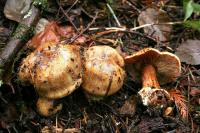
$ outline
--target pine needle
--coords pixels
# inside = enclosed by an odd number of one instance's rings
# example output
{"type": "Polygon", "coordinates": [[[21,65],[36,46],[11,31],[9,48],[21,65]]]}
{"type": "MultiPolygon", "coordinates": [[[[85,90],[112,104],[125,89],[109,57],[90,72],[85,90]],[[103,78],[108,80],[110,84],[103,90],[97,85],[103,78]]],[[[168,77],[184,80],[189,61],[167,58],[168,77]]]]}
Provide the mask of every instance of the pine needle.
{"type": "Polygon", "coordinates": [[[177,108],[180,112],[181,117],[185,119],[186,117],[187,119],[188,113],[188,108],[186,104],[187,101],[186,101],[184,96],[182,94],[180,90],[175,89],[171,89],[169,92],[169,93],[174,100],[175,104],[177,108]]]}

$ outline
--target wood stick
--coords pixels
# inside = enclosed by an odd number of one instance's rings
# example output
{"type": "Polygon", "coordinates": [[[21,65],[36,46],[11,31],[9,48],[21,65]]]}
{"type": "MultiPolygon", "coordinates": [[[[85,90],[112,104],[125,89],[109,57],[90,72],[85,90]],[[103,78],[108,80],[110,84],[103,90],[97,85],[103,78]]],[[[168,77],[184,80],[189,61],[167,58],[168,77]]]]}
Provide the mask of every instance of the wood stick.
{"type": "MultiPolygon", "coordinates": [[[[12,37],[11,37],[3,50],[0,54],[0,69],[4,70],[4,72],[6,72],[10,70],[12,66],[14,60],[17,54],[21,49],[24,45],[25,44],[24,40],[18,37],[14,36],[12,37]]],[[[31,26],[35,25],[38,20],[39,16],[39,9],[38,9],[32,5],[31,9],[29,11],[21,23],[21,25],[24,25],[24,27],[20,27],[20,28],[17,34],[18,34],[22,37],[27,37],[28,33],[29,34],[31,27],[31,26]]],[[[4,75],[3,77],[1,73],[0,78],[1,79],[3,79],[4,75]]]]}

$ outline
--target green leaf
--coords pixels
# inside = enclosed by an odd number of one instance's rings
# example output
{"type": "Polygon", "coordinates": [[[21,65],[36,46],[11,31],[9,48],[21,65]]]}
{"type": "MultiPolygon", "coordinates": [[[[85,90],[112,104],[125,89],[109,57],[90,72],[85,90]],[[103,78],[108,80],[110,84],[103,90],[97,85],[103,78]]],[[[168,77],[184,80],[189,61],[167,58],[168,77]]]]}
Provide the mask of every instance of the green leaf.
{"type": "Polygon", "coordinates": [[[194,3],[192,3],[193,11],[196,12],[200,12],[200,4],[194,3]]]}
{"type": "Polygon", "coordinates": [[[185,21],[192,15],[193,11],[194,10],[192,5],[193,1],[191,0],[184,0],[183,3],[183,7],[185,14],[185,16],[184,21],[185,21]]]}
{"type": "Polygon", "coordinates": [[[183,23],[185,27],[192,28],[200,31],[200,20],[192,20],[190,21],[186,21],[183,23]]]}

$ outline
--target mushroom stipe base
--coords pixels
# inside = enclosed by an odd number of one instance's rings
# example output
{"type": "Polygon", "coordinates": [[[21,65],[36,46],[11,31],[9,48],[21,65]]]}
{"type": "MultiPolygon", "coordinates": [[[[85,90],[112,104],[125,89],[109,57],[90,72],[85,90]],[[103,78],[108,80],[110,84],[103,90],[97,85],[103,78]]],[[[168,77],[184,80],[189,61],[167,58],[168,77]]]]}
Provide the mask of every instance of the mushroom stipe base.
{"type": "Polygon", "coordinates": [[[169,94],[166,90],[162,89],[158,89],[154,88],[153,89],[150,87],[144,87],[137,93],[141,96],[143,104],[146,106],[150,106],[165,107],[163,106],[168,104],[166,103],[168,103],[173,99],[171,99],[169,94]]]}
{"type": "Polygon", "coordinates": [[[139,82],[142,82],[142,89],[138,92],[141,97],[142,101],[144,105],[149,106],[153,105],[154,106],[165,106],[171,99],[169,94],[166,90],[162,89],[161,90],[160,84],[162,85],[170,82],[176,80],[177,77],[180,76],[181,70],[181,64],[179,58],[175,55],[171,53],[167,52],[160,52],[159,50],[152,48],[145,48],[129,56],[125,56],[125,63],[127,64],[131,64],[132,66],[132,71],[133,75],[135,75],[134,79],[139,82]]]}

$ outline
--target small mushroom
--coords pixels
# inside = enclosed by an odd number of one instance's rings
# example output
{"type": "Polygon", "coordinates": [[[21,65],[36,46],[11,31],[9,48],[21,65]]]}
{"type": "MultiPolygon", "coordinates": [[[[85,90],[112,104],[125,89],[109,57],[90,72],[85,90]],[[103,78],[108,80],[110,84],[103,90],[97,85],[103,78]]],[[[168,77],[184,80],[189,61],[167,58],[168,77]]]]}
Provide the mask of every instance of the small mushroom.
{"type": "Polygon", "coordinates": [[[179,75],[180,77],[181,69],[181,64],[179,58],[175,55],[171,53],[167,52],[161,52],[153,48],[146,48],[144,49],[139,51],[129,56],[125,56],[125,63],[130,64],[132,72],[135,76],[133,77],[136,82],[142,82],[143,87],[142,88],[139,92],[140,97],[141,96],[143,104],[147,106],[149,105],[156,106],[161,106],[166,104],[171,99],[169,94],[165,89],[161,89],[160,85],[162,85],[170,82],[175,80],[179,75]]]}
{"type": "Polygon", "coordinates": [[[97,98],[111,95],[115,93],[122,87],[124,78],[125,76],[125,72],[122,67],[124,66],[124,61],[123,59],[116,50],[108,46],[93,46],[86,50],[84,54],[85,62],[85,67],[84,71],[82,88],[91,96],[95,98],[97,98]]]}
{"type": "Polygon", "coordinates": [[[53,114],[57,112],[57,111],[61,109],[61,105],[54,108],[53,105],[53,101],[68,95],[72,93],[75,89],[79,87],[82,82],[82,68],[81,61],[80,50],[79,46],[75,45],[70,45],[64,44],[54,45],[50,43],[46,43],[40,46],[23,60],[18,73],[20,79],[24,82],[28,82],[34,85],[35,88],[39,95],[39,99],[37,104],[37,108],[39,113],[44,116],[48,116],[53,114]]]}

